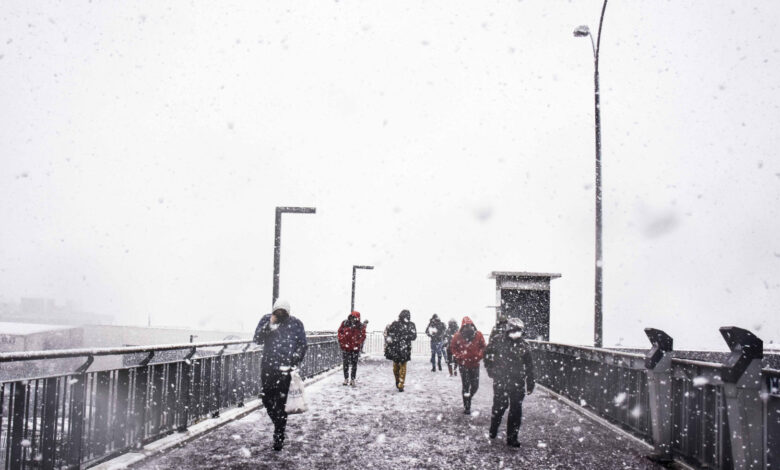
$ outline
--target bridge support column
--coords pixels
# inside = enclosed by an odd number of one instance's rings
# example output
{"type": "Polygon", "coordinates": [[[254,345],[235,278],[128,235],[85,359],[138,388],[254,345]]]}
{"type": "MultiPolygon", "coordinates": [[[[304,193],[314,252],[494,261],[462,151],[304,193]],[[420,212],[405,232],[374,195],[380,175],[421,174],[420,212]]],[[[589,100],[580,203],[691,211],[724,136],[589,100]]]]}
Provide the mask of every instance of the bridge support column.
{"type": "Polygon", "coordinates": [[[652,345],[645,358],[649,392],[650,412],[654,450],[653,454],[647,457],[652,460],[661,463],[667,463],[673,461],[672,448],[672,362],[673,339],[661,329],[646,328],[645,332],[652,345]]]}
{"type": "Polygon", "coordinates": [[[765,469],[766,452],[764,430],[764,404],[761,398],[762,381],[761,376],[761,360],[763,356],[763,342],[749,331],[736,327],[721,327],[720,331],[732,354],[724,361],[722,373],[723,386],[727,410],[733,466],[734,470],[753,469],[765,469]]]}

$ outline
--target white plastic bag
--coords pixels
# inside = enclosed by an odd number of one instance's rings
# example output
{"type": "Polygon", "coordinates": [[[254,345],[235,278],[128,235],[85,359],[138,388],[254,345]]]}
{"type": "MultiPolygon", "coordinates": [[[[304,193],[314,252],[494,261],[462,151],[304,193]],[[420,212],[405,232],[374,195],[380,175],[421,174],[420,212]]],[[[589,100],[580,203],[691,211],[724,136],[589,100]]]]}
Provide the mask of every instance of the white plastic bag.
{"type": "Polygon", "coordinates": [[[305,400],[304,391],[304,384],[297,370],[291,371],[291,378],[286,405],[285,408],[287,414],[297,414],[306,412],[308,408],[305,400]]]}

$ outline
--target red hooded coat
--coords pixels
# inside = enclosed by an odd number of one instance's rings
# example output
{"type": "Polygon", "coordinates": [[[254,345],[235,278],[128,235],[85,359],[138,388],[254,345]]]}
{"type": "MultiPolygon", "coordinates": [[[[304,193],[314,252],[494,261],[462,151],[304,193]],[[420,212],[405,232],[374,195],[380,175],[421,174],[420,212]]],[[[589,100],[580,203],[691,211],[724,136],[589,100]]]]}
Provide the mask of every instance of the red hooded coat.
{"type": "Polygon", "coordinates": [[[465,368],[474,368],[479,366],[479,362],[483,357],[486,344],[483,335],[478,331],[476,331],[474,337],[471,341],[467,341],[462,334],[462,330],[465,325],[474,325],[469,317],[463,317],[461,328],[453,337],[450,346],[454,358],[459,365],[465,368]]]}
{"type": "Polygon", "coordinates": [[[352,320],[354,324],[353,326],[349,326],[347,321],[342,322],[342,323],[338,330],[338,339],[341,349],[345,351],[359,351],[361,348],[366,337],[366,327],[360,321],[360,313],[356,311],[352,311],[348,320],[352,320]]]}

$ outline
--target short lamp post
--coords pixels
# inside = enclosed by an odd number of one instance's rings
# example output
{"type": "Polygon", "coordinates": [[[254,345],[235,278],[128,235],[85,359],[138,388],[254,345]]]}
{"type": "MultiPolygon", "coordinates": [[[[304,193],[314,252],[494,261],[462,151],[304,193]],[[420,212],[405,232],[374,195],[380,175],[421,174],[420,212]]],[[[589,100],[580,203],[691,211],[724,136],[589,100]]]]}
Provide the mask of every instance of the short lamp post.
{"type": "Polygon", "coordinates": [[[275,231],[274,250],[273,283],[272,304],[272,308],[279,296],[280,264],[281,240],[281,231],[282,213],[291,213],[314,214],[316,213],[316,208],[310,207],[276,207],[275,214],[275,231]]]}
{"type": "Polygon", "coordinates": [[[351,305],[350,312],[354,311],[355,305],[355,298],[356,276],[356,272],[358,269],[373,270],[375,266],[359,265],[353,265],[352,270],[352,286],[351,301],[351,305]]]}

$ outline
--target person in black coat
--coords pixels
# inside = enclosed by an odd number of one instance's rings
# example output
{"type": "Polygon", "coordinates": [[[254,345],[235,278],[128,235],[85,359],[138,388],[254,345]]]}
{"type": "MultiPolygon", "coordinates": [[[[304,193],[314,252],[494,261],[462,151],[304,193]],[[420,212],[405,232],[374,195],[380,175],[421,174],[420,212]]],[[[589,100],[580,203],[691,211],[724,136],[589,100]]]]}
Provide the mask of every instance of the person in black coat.
{"type": "Polygon", "coordinates": [[[450,319],[448,323],[447,329],[445,334],[444,341],[446,356],[446,361],[450,377],[451,376],[457,376],[458,366],[457,362],[455,362],[452,354],[451,343],[453,336],[458,332],[459,328],[457,323],[454,319],[450,319]]]}
{"type": "Polygon", "coordinates": [[[393,371],[395,378],[396,387],[399,392],[403,392],[404,388],[406,372],[406,364],[411,358],[411,344],[417,337],[416,325],[410,320],[410,312],[407,310],[402,310],[398,319],[385,328],[385,357],[393,361],[393,371]]]}
{"type": "Polygon", "coordinates": [[[288,302],[281,300],[277,300],[271,314],[263,316],[257,326],[254,337],[255,342],[263,345],[263,351],[261,365],[262,402],[274,425],[273,444],[273,449],[278,451],[283,448],[287,418],[285,408],[291,380],[291,370],[299,366],[305,357],[307,346],[306,336],[304,326],[300,320],[290,315],[290,307],[288,302]]]}
{"type": "Polygon", "coordinates": [[[535,381],[534,370],[530,347],[523,338],[524,324],[519,318],[511,318],[497,324],[491,333],[490,340],[485,352],[484,362],[489,376],[493,379],[494,396],[489,434],[490,438],[496,438],[504,412],[509,408],[509,413],[507,421],[507,445],[519,448],[518,435],[522,420],[522,402],[526,394],[531,394],[535,387],[535,381]]]}
{"type": "Polygon", "coordinates": [[[444,344],[443,343],[446,332],[446,326],[439,318],[437,314],[434,314],[430,320],[425,332],[430,339],[431,354],[432,372],[436,372],[436,359],[438,356],[438,370],[442,371],[441,363],[444,344]]]}

